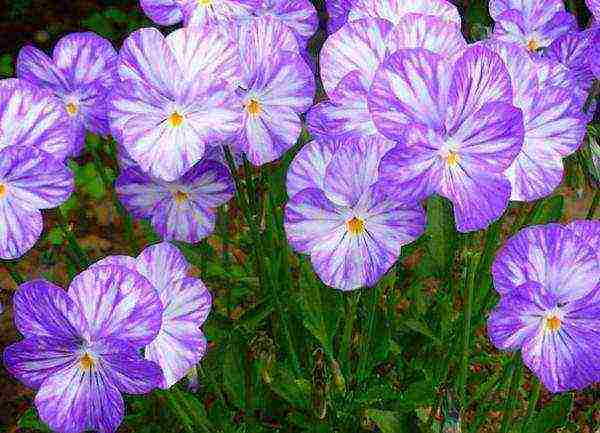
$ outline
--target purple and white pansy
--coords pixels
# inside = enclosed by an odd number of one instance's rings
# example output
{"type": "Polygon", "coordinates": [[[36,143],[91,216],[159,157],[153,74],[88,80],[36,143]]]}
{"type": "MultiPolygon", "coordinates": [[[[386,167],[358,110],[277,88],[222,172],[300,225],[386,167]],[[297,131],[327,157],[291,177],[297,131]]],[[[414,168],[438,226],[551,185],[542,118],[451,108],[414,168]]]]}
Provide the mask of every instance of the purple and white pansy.
{"type": "Polygon", "coordinates": [[[114,84],[117,53],[109,41],[91,32],[84,33],[72,33],[59,40],[54,49],[52,58],[32,46],[26,46],[20,50],[17,62],[17,74],[19,78],[52,92],[64,105],[64,116],[68,121],[73,142],[67,156],[76,156],[83,150],[86,131],[105,136],[110,133],[107,110],[107,97],[114,84]]]}
{"type": "Polygon", "coordinates": [[[139,354],[139,350],[153,341],[159,333],[163,314],[163,308],[159,295],[150,282],[138,273],[116,266],[95,266],[77,276],[66,291],[45,280],[35,280],[21,285],[14,298],[15,324],[25,339],[6,348],[4,352],[4,363],[8,371],[27,386],[38,391],[34,401],[40,417],[52,430],[62,433],[75,433],[92,430],[104,433],[116,432],[124,416],[125,405],[121,394],[145,394],[158,386],[164,378],[161,368],[153,362],[146,360],[139,354]]]}
{"type": "Polygon", "coordinates": [[[207,351],[207,343],[201,329],[211,310],[212,297],[200,279],[189,276],[190,266],[180,251],[170,243],[164,242],[147,247],[137,258],[126,256],[110,256],[95,264],[94,267],[110,266],[121,267],[141,275],[149,281],[159,296],[163,311],[160,329],[155,338],[145,346],[145,358],[160,366],[164,375],[158,385],[165,390],[181,380],[197,364],[207,351]]]}
{"type": "Polygon", "coordinates": [[[600,368],[597,361],[600,357],[600,258],[598,254],[600,235],[600,221],[576,221],[566,226],[554,224],[526,228],[510,239],[498,254],[492,268],[494,284],[502,298],[488,319],[488,333],[494,345],[503,350],[521,350],[524,362],[551,392],[562,392],[584,388],[599,380],[600,368]]]}
{"type": "Polygon", "coordinates": [[[211,234],[214,230],[216,215],[215,208],[224,204],[234,196],[233,180],[226,166],[215,160],[205,158],[176,181],[168,182],[152,177],[136,166],[125,169],[116,181],[117,195],[124,206],[135,218],[151,220],[154,229],[164,239],[196,243],[211,234]]]}
{"type": "Polygon", "coordinates": [[[453,66],[444,57],[424,49],[412,49],[400,50],[386,59],[377,71],[369,96],[369,107],[376,126],[383,135],[396,142],[396,147],[383,158],[380,168],[380,187],[395,198],[403,201],[422,200],[436,192],[452,201],[458,230],[464,232],[485,228],[504,213],[511,195],[511,184],[505,173],[522,149],[524,132],[522,111],[514,106],[510,75],[501,58],[493,52],[481,46],[467,48],[453,66]]]}
{"type": "Polygon", "coordinates": [[[289,242],[296,251],[310,256],[314,270],[324,283],[334,288],[346,291],[374,285],[392,266],[398,259],[402,246],[415,240],[424,232],[425,218],[423,209],[418,203],[404,204],[389,198],[375,187],[380,159],[393,144],[385,139],[348,139],[344,141],[314,141],[306,145],[295,158],[288,173],[287,186],[289,199],[285,212],[285,228],[289,242]]]}

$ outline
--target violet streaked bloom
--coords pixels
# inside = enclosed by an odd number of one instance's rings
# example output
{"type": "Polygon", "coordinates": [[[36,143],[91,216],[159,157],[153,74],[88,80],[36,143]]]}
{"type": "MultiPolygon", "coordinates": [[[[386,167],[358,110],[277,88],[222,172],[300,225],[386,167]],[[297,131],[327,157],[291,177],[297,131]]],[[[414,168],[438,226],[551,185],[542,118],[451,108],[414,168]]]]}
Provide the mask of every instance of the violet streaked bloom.
{"type": "Polygon", "coordinates": [[[139,29],[127,38],[119,54],[119,74],[121,81],[114,90],[112,97],[110,115],[113,134],[142,169],[155,177],[168,181],[174,181],[194,166],[204,155],[207,145],[230,139],[239,131],[242,113],[241,101],[234,92],[241,73],[236,43],[224,33],[224,28],[207,26],[200,28],[186,28],[177,30],[165,37],[154,28],[139,29]]]}
{"type": "Polygon", "coordinates": [[[91,32],[70,34],[60,39],[54,48],[52,58],[32,46],[26,46],[20,50],[17,62],[17,73],[18,77],[50,91],[61,100],[65,108],[64,115],[68,118],[71,130],[70,135],[73,141],[69,156],[76,156],[83,150],[86,131],[105,136],[110,134],[107,111],[107,96],[115,82],[115,71],[117,54],[109,41],[91,32]]]}
{"type": "Polygon", "coordinates": [[[511,78],[514,105],[522,111],[524,126],[524,141],[522,149],[505,173],[512,185],[511,200],[518,201],[532,201],[550,195],[562,182],[564,169],[562,158],[574,153],[581,145],[586,132],[587,119],[572,91],[541,82],[539,74],[539,62],[534,62],[528,52],[519,46],[497,42],[489,42],[486,46],[500,55],[508,69],[511,78]]]}
{"type": "Polygon", "coordinates": [[[365,286],[373,286],[391,267],[399,257],[401,247],[417,239],[424,231],[425,215],[419,204],[401,204],[381,194],[374,188],[380,159],[392,144],[386,140],[372,138],[339,142],[315,141],[308,144],[301,150],[292,163],[288,172],[287,187],[290,198],[285,211],[285,228],[289,242],[296,251],[310,255],[312,264],[317,274],[324,283],[339,290],[352,290],[365,286]]]}
{"type": "Polygon", "coordinates": [[[298,141],[302,127],[300,114],[305,112],[311,107],[315,92],[315,83],[313,74],[309,67],[297,53],[286,51],[277,51],[262,60],[249,75],[243,79],[243,88],[239,92],[244,110],[243,128],[235,144],[236,150],[246,153],[249,160],[256,165],[261,165],[278,159],[298,141]]]}
{"type": "Polygon", "coordinates": [[[124,403],[121,393],[136,394],[148,393],[162,381],[162,372],[158,365],[142,358],[137,351],[156,338],[160,328],[163,307],[157,293],[149,282],[137,273],[116,266],[96,266],[85,271],[74,279],[67,292],[45,280],[36,280],[21,285],[14,298],[14,312],[16,328],[24,335],[25,339],[6,348],[3,360],[8,371],[27,386],[38,391],[35,402],[40,417],[52,430],[62,433],[75,433],[91,430],[107,433],[116,431],[124,416],[124,403]]]}
{"type": "Polygon", "coordinates": [[[40,210],[57,207],[68,199],[74,189],[74,180],[72,172],[65,165],[62,161],[56,159],[49,154],[33,147],[19,146],[10,146],[0,150],[0,259],[17,259],[30,250],[40,237],[43,229],[43,220],[40,210]]]}
{"type": "Polygon", "coordinates": [[[327,30],[328,34],[333,34],[342,27],[347,22],[350,9],[352,5],[352,0],[325,0],[326,8],[329,18],[327,25],[327,30]]]}
{"type": "Polygon", "coordinates": [[[346,136],[375,136],[379,135],[368,109],[367,100],[368,92],[377,69],[386,56],[402,48],[424,48],[449,58],[455,58],[467,45],[458,25],[446,22],[438,17],[418,14],[407,14],[393,27],[387,20],[377,19],[364,19],[348,23],[326,41],[321,54],[322,79],[330,100],[319,103],[311,109],[307,117],[308,129],[314,137],[342,138],[346,136]]]}
{"type": "Polygon", "coordinates": [[[234,193],[233,181],[226,166],[218,162],[206,158],[201,161],[177,181],[168,182],[153,178],[138,167],[130,167],[123,171],[116,182],[117,195],[124,206],[135,218],[150,219],[156,232],[165,239],[195,243],[212,234],[215,224],[215,208],[229,201],[234,193]]]}
{"type": "Polygon", "coordinates": [[[125,256],[110,256],[98,262],[95,266],[120,266],[143,276],[150,282],[158,294],[164,309],[159,333],[145,348],[145,358],[159,365],[164,375],[159,385],[163,389],[169,388],[185,376],[200,360],[207,351],[207,343],[200,327],[206,320],[211,310],[212,298],[202,281],[188,276],[190,266],[179,250],[168,242],[164,242],[145,248],[137,258],[125,256]]]}
{"type": "Polygon", "coordinates": [[[374,2],[370,0],[352,0],[352,7],[349,13],[348,20],[353,21],[368,17],[373,17],[385,19],[396,24],[407,14],[415,13],[439,17],[445,21],[461,25],[461,19],[457,8],[451,3],[445,0],[381,0],[374,2]]]}
{"type": "Polygon", "coordinates": [[[195,0],[140,0],[141,7],[147,16],[157,24],[168,26],[177,24],[183,21],[185,26],[203,26],[206,24],[213,24],[228,21],[236,21],[249,18],[260,3],[260,0],[207,0],[203,1],[195,0]]]}
{"type": "Polygon", "coordinates": [[[0,150],[12,145],[32,147],[46,152],[63,161],[71,153],[72,141],[70,134],[70,128],[65,109],[57,98],[50,92],[21,79],[6,79],[0,81],[0,150]]]}
{"type": "Polygon", "coordinates": [[[488,333],[494,345],[503,350],[521,350],[524,362],[551,392],[561,392],[584,388],[600,378],[600,368],[597,361],[600,357],[600,262],[597,252],[598,245],[593,245],[586,239],[591,238],[599,239],[600,222],[594,221],[581,226],[579,221],[566,227],[556,224],[526,228],[509,240],[498,255],[492,269],[495,288],[502,296],[500,302],[488,319],[488,333]]]}
{"type": "Polygon", "coordinates": [[[491,0],[489,6],[490,14],[496,22],[494,29],[493,38],[506,42],[520,45],[534,52],[541,48],[548,47],[555,39],[578,29],[576,18],[566,11],[562,0],[491,0]]]}
{"type": "Polygon", "coordinates": [[[397,146],[383,158],[380,168],[380,187],[394,198],[407,201],[420,200],[437,193],[453,201],[458,231],[466,232],[485,228],[505,211],[511,194],[511,185],[504,172],[512,163],[522,148],[524,131],[522,112],[512,104],[512,88],[509,74],[501,58],[496,54],[480,45],[466,49],[453,67],[442,56],[423,49],[400,50],[385,61],[376,74],[369,96],[369,105],[374,121],[380,132],[388,138],[397,142],[397,146]]]}

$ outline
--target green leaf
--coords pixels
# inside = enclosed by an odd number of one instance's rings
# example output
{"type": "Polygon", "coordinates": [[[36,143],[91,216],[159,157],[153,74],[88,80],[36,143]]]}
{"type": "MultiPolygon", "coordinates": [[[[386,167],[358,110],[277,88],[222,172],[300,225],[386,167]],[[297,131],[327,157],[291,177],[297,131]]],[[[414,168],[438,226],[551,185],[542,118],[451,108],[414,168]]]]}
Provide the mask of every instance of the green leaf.
{"type": "Polygon", "coordinates": [[[528,433],[545,433],[563,425],[567,421],[573,405],[573,398],[572,394],[563,394],[556,397],[540,411],[528,428],[528,433]]]}
{"type": "Polygon", "coordinates": [[[338,312],[343,311],[338,293],[324,286],[314,275],[306,261],[302,261],[302,274],[300,282],[301,290],[299,291],[298,308],[302,322],[306,329],[319,341],[327,355],[331,358],[334,359],[333,343],[336,332],[341,316],[338,312]]]}
{"type": "Polygon", "coordinates": [[[4,76],[8,77],[12,76],[14,72],[13,63],[13,59],[11,55],[9,54],[4,54],[0,56],[0,76],[4,76]]]}
{"type": "Polygon", "coordinates": [[[427,213],[428,219],[426,233],[428,241],[427,248],[432,261],[435,265],[436,273],[440,276],[448,276],[453,263],[456,250],[457,234],[454,223],[452,204],[447,199],[437,196],[433,196],[427,202],[427,213]]]}
{"type": "Polygon", "coordinates": [[[223,384],[229,395],[233,403],[240,409],[246,409],[246,397],[245,374],[245,352],[244,348],[237,344],[230,344],[226,351],[222,354],[223,380],[223,384]]]}
{"type": "Polygon", "coordinates": [[[270,389],[293,406],[306,409],[310,408],[310,397],[311,387],[309,382],[303,379],[296,379],[288,370],[281,367],[276,363],[273,363],[268,370],[267,374],[269,379],[267,383],[270,389]]]}
{"type": "Polygon", "coordinates": [[[75,175],[75,181],[77,188],[86,193],[96,200],[100,200],[105,196],[106,192],[105,186],[99,174],[96,170],[94,165],[91,161],[82,166],[75,164],[71,165],[75,175]]]}
{"type": "Polygon", "coordinates": [[[406,432],[405,426],[402,423],[400,419],[395,412],[389,411],[380,410],[372,409],[367,409],[366,412],[367,417],[375,423],[383,433],[401,433],[406,432]]]}
{"type": "Polygon", "coordinates": [[[162,391],[157,391],[158,394],[164,397],[167,401],[171,410],[178,418],[189,433],[196,433],[200,431],[209,432],[215,431],[208,418],[204,407],[194,396],[181,390],[176,385],[168,390],[162,391]]]}
{"type": "Polygon", "coordinates": [[[562,216],[564,209],[564,197],[559,195],[542,200],[537,202],[528,219],[527,225],[532,225],[545,224],[558,221],[562,216]]]}
{"type": "Polygon", "coordinates": [[[27,429],[34,430],[42,432],[51,432],[47,425],[40,420],[36,411],[35,408],[31,407],[21,416],[17,424],[20,429],[27,429]]]}
{"type": "Polygon", "coordinates": [[[442,341],[434,334],[426,323],[415,318],[409,318],[407,319],[403,319],[401,323],[408,328],[414,331],[424,335],[432,339],[437,345],[441,345],[442,341]]]}
{"type": "Polygon", "coordinates": [[[47,237],[50,243],[55,246],[62,245],[64,241],[64,235],[62,231],[59,227],[54,227],[48,232],[47,237]]]}

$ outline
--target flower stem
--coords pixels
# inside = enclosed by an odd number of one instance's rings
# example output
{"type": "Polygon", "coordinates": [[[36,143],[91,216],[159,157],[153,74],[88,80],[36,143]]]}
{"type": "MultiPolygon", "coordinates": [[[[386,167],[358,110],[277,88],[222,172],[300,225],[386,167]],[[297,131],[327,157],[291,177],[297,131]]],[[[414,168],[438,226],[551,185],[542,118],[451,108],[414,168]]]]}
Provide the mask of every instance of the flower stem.
{"type": "Polygon", "coordinates": [[[529,403],[525,420],[522,426],[521,432],[523,433],[527,432],[529,424],[531,423],[540,394],[541,387],[541,383],[538,379],[534,377],[533,381],[533,387],[530,396],[529,403]]]}
{"type": "Polygon", "coordinates": [[[473,294],[476,276],[478,274],[479,258],[477,254],[472,253],[468,253],[467,258],[467,267],[464,282],[464,317],[462,353],[460,374],[458,382],[459,395],[462,408],[466,408],[466,388],[467,384],[470,346],[471,321],[473,306],[473,294]]]}
{"type": "Polygon", "coordinates": [[[594,196],[592,200],[592,203],[589,210],[586,218],[592,220],[600,204],[600,191],[596,189],[594,196]]]}
{"type": "Polygon", "coordinates": [[[501,426],[500,433],[508,433],[512,419],[517,397],[516,395],[522,376],[522,366],[519,360],[519,352],[516,352],[509,367],[512,370],[509,388],[504,407],[504,414],[501,426]]]}
{"type": "Polygon", "coordinates": [[[346,312],[343,337],[340,348],[340,354],[343,358],[342,370],[343,374],[346,378],[350,377],[351,369],[351,345],[352,333],[355,321],[357,308],[360,297],[360,291],[350,292],[346,297],[346,312]]]}
{"type": "Polygon", "coordinates": [[[63,233],[67,240],[69,247],[77,259],[80,270],[86,269],[90,264],[89,258],[83,249],[79,244],[75,236],[69,227],[60,209],[57,209],[56,214],[58,222],[59,227],[63,233]]]}
{"type": "Polygon", "coordinates": [[[23,284],[25,280],[24,279],[18,271],[15,263],[11,261],[3,261],[1,262],[10,276],[17,286],[23,284]]]}
{"type": "Polygon", "coordinates": [[[371,288],[369,303],[369,315],[367,320],[367,324],[365,340],[363,340],[361,354],[357,371],[357,378],[359,383],[363,381],[366,378],[368,361],[370,356],[370,352],[374,328],[376,310],[379,297],[379,284],[371,288]]]}

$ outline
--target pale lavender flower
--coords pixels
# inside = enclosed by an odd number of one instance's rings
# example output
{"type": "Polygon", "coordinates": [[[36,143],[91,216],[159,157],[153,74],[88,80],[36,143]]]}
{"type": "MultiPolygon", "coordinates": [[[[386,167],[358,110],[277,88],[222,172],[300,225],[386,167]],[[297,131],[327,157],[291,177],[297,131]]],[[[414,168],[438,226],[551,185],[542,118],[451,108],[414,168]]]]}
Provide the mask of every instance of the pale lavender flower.
{"type": "Polygon", "coordinates": [[[498,254],[492,269],[494,285],[503,298],[488,319],[488,333],[494,345],[503,350],[521,350],[524,362],[551,392],[563,392],[576,389],[582,389],[598,381],[600,377],[600,368],[597,361],[600,357],[600,258],[597,254],[600,240],[600,221],[575,222],[566,227],[556,224],[526,228],[509,240],[498,254]]]}
{"type": "Polygon", "coordinates": [[[76,156],[83,150],[86,131],[105,136],[110,134],[107,111],[107,96],[114,84],[117,54],[109,41],[91,32],[73,33],[60,39],[54,48],[52,58],[32,46],[26,46],[20,50],[17,62],[17,73],[18,77],[50,91],[58,97],[64,106],[64,116],[68,119],[71,130],[70,135],[73,141],[69,156],[76,156]]]}
{"type": "Polygon", "coordinates": [[[511,193],[511,185],[504,172],[508,169],[522,148],[524,132],[522,112],[512,104],[513,95],[510,76],[501,57],[480,45],[467,49],[453,66],[441,56],[425,49],[400,50],[388,58],[377,71],[369,96],[369,107],[378,130],[388,138],[397,142],[397,146],[383,158],[380,169],[381,188],[396,199],[410,201],[425,199],[436,192],[452,201],[458,230],[464,232],[482,229],[501,216],[506,209],[511,193]]]}
{"type": "Polygon", "coordinates": [[[163,309],[158,294],[147,280],[137,273],[116,266],[96,266],[83,272],[73,280],[67,292],[45,280],[37,280],[21,285],[14,298],[14,314],[16,327],[26,339],[7,347],[4,353],[4,362],[8,371],[28,387],[37,390],[35,402],[40,418],[53,430],[62,433],[75,433],[93,430],[103,433],[115,433],[124,416],[125,406],[121,393],[144,394],[158,386],[163,376],[159,366],[142,358],[137,351],[155,339],[160,329],[163,309]]]}
{"type": "Polygon", "coordinates": [[[150,219],[155,230],[162,238],[195,243],[210,235],[214,231],[216,217],[214,209],[230,200],[234,193],[233,182],[227,167],[216,161],[205,158],[180,178],[172,182],[168,182],[152,177],[136,166],[125,169],[116,181],[116,192],[124,206],[135,218],[150,219]]]}
{"type": "Polygon", "coordinates": [[[210,313],[212,301],[211,296],[201,279],[189,277],[190,266],[179,250],[168,242],[164,242],[145,248],[137,258],[126,256],[109,256],[93,266],[112,266],[125,268],[146,278],[157,292],[163,307],[162,320],[158,334],[145,348],[145,358],[159,365],[164,375],[158,386],[166,390],[184,377],[200,360],[207,351],[207,343],[201,328],[210,313]]]}
{"type": "Polygon", "coordinates": [[[396,24],[407,14],[415,13],[435,16],[447,22],[451,22],[460,25],[461,21],[460,15],[457,8],[451,3],[445,0],[379,0],[375,2],[370,0],[352,0],[352,7],[350,10],[348,20],[353,21],[368,17],[381,18],[396,24]]]}
{"type": "Polygon", "coordinates": [[[365,286],[373,286],[386,273],[399,257],[402,246],[412,242],[424,232],[425,215],[419,204],[403,204],[388,198],[374,188],[380,159],[392,145],[388,140],[371,138],[339,141],[312,141],[301,150],[292,163],[288,172],[287,187],[290,198],[285,211],[285,228],[289,242],[296,251],[309,255],[316,273],[325,284],[340,290],[352,290],[365,286]]]}

